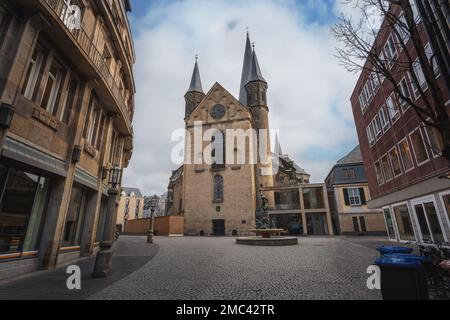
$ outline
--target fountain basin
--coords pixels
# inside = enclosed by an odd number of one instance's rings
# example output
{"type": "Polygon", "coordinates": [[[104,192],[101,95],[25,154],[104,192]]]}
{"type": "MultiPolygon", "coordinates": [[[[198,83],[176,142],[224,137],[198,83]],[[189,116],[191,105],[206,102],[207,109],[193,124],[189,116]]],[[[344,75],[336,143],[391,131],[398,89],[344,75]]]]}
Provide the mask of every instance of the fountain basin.
{"type": "Polygon", "coordinates": [[[260,236],[257,236],[253,237],[245,237],[237,238],[236,241],[237,244],[245,245],[260,246],[285,246],[298,245],[298,238],[296,237],[275,237],[273,236],[269,238],[264,238],[260,236]]]}
{"type": "Polygon", "coordinates": [[[268,239],[275,235],[280,233],[284,231],[284,229],[252,229],[254,230],[250,230],[250,232],[254,233],[258,236],[260,236],[263,238],[268,239]]]}

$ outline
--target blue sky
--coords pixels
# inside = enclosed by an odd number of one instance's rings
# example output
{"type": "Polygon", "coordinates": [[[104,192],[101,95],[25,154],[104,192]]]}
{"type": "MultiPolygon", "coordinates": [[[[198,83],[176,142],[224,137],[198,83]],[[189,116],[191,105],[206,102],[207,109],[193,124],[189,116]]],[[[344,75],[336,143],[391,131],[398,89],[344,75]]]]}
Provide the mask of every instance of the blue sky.
{"type": "Polygon", "coordinates": [[[135,80],[137,85],[135,126],[135,145],[133,158],[125,176],[125,185],[132,187],[138,187],[146,194],[161,193],[165,191],[171,171],[177,168],[170,160],[171,149],[175,146],[170,138],[173,131],[184,126],[184,96],[191,77],[195,54],[199,54],[199,65],[205,93],[217,81],[237,97],[241,72],[246,28],[250,29],[251,39],[255,41],[262,72],[269,84],[268,96],[271,128],[279,130],[283,150],[310,173],[314,182],[322,182],[334,164],[358,144],[349,100],[356,80],[356,75],[346,73],[334,56],[335,41],[330,32],[330,26],[343,8],[340,0],[177,0],[161,1],[131,0],[133,12],[130,16],[136,51],[135,80]]]}

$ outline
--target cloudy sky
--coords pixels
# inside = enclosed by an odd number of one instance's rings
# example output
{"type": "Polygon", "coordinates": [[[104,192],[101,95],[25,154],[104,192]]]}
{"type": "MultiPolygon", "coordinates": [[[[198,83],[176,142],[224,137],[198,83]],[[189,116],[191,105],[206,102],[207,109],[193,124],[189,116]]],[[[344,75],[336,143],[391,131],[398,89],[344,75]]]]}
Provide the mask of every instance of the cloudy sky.
{"type": "Polygon", "coordinates": [[[255,42],[259,61],[263,74],[269,85],[268,97],[271,128],[279,130],[283,152],[288,154],[311,174],[313,182],[322,182],[335,162],[351,150],[358,143],[349,101],[357,75],[347,73],[339,64],[334,55],[335,41],[330,32],[330,26],[342,10],[340,0],[157,0],[132,0],[133,12],[130,16],[134,37],[137,60],[135,67],[135,78],[137,89],[134,125],[135,131],[135,145],[133,158],[129,167],[125,172],[125,185],[139,188],[146,194],[160,194],[166,191],[171,171],[177,167],[171,160],[171,150],[177,143],[171,141],[171,134],[176,129],[184,127],[184,97],[190,82],[195,54],[199,54],[199,65],[205,93],[217,81],[233,94],[238,97],[247,26],[250,31],[251,40],[255,42]]]}

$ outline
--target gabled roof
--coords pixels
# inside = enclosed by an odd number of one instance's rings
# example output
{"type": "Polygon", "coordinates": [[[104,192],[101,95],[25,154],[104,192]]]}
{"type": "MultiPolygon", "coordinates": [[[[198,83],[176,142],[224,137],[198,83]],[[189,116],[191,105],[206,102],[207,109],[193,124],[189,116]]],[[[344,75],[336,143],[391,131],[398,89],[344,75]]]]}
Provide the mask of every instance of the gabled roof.
{"type": "Polygon", "coordinates": [[[142,194],[140,190],[137,188],[123,187],[122,189],[122,193],[124,193],[126,197],[130,197],[132,193],[133,194],[137,197],[140,198],[142,198],[142,194]]]}
{"type": "Polygon", "coordinates": [[[358,145],[348,154],[337,162],[337,164],[348,164],[363,163],[363,160],[361,152],[360,146],[358,145]]]}

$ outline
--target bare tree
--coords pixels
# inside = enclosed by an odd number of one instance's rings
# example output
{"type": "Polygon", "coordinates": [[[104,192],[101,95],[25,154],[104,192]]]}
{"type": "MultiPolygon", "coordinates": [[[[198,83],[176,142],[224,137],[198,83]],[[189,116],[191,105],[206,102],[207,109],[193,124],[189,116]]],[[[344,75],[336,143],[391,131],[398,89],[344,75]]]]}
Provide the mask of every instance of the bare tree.
{"type": "MultiPolygon", "coordinates": [[[[386,78],[400,104],[412,107],[425,126],[437,132],[439,150],[432,150],[446,159],[450,166],[450,117],[446,107],[442,90],[438,83],[438,67],[435,55],[425,49],[424,44],[424,36],[426,24],[434,23],[429,19],[418,15],[415,7],[411,5],[410,0],[343,0],[344,5],[351,6],[360,17],[357,18],[342,14],[338,21],[332,28],[332,33],[342,46],[336,49],[336,56],[348,72],[366,72],[377,77],[380,85],[386,78]],[[386,42],[376,41],[379,37],[383,37],[389,34],[393,34],[392,40],[396,47],[395,54],[385,48],[386,42]],[[400,81],[405,75],[408,83],[422,99],[416,99],[401,87],[400,81]]],[[[394,107],[399,108],[399,104],[394,107]]]]}

